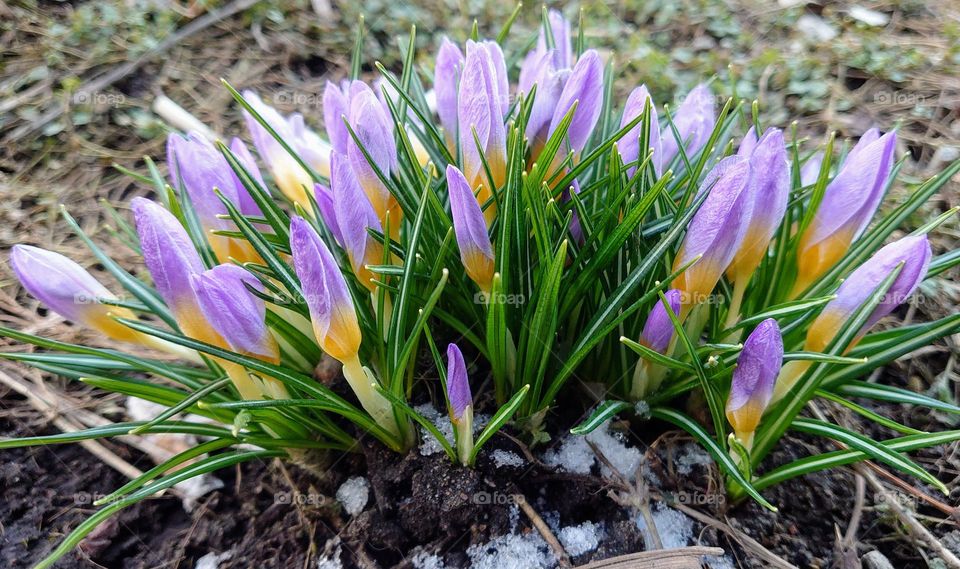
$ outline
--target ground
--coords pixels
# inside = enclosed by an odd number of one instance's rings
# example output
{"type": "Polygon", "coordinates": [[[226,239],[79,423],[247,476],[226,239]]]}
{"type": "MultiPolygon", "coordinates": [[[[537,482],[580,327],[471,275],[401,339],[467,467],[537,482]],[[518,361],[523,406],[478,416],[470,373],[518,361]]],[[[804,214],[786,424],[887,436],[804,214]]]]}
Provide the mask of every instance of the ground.
{"type": "MultiPolygon", "coordinates": [[[[162,92],[219,133],[240,134],[239,114],[219,79],[269,94],[267,101],[286,111],[298,110],[320,129],[320,93],[324,82],[345,76],[359,7],[348,2],[193,2],[185,5],[144,1],[53,2],[0,0],[0,197],[0,247],[24,241],[63,252],[97,270],[89,254],[58,217],[63,203],[89,234],[128,267],[143,270],[110,233],[111,220],[100,199],[124,208],[133,196],[150,193],[112,167],[144,168],[144,155],[162,159],[166,125],[150,108],[162,92]],[[140,63],[105,86],[103,79],[133,60],[140,63]],[[222,19],[208,16],[217,8],[236,12],[222,19]]],[[[621,93],[644,81],[658,101],[671,101],[706,77],[735,87],[742,96],[759,98],[766,122],[786,127],[795,119],[799,133],[816,141],[833,129],[842,137],[856,136],[874,124],[887,129],[899,124],[900,152],[909,154],[902,179],[910,183],[934,173],[960,154],[960,9],[951,3],[901,2],[817,3],[788,0],[772,3],[658,0],[641,3],[585,2],[564,7],[570,18],[582,7],[590,45],[615,54],[621,93]]],[[[467,508],[450,529],[457,539],[407,526],[388,500],[381,504],[381,520],[345,517],[321,506],[277,503],[277,494],[310,491],[310,476],[269,463],[224,474],[227,484],[188,516],[171,496],[125,512],[109,544],[62,566],[187,567],[207,552],[235,551],[221,566],[243,567],[248,560],[271,560],[279,566],[299,566],[323,556],[327,539],[340,532],[352,563],[363,563],[356,546],[371,526],[384,536],[366,555],[387,566],[404,557],[390,552],[420,539],[463,555],[468,544],[491,534],[496,524],[479,529],[464,521],[476,512],[467,508]]],[[[76,497],[110,491],[124,478],[79,447],[3,453],[4,509],[0,516],[0,559],[5,565],[35,558],[82,518],[76,497]]],[[[795,482],[776,490],[777,496],[815,498],[822,507],[771,517],[750,504],[731,510],[731,519],[773,551],[796,564],[826,566],[835,558],[834,523],[844,532],[856,501],[850,472],[839,472],[795,482]]],[[[427,72],[441,32],[462,41],[476,18],[483,33],[494,35],[513,7],[504,3],[422,1],[415,3],[364,2],[366,73],[375,59],[394,69],[412,23],[417,25],[417,61],[427,72]]],[[[955,337],[885,370],[887,380],[921,391],[938,388],[957,400],[957,342],[955,337]]],[[[0,323],[72,342],[99,340],[39,308],[22,294],[4,262],[0,264],[0,323]]],[[[876,546],[902,567],[923,565],[927,552],[880,508],[870,505],[858,532],[861,553],[876,546]]],[[[580,478],[537,470],[537,476],[559,477],[571,503],[625,529],[628,515],[604,496],[611,483],[594,474],[580,478]]],[[[0,385],[0,435],[53,431],[52,415],[38,413],[22,396],[0,385]]],[[[956,312],[959,290],[955,272],[936,279],[924,292],[923,302],[900,312],[900,318],[924,320],[956,312]]],[[[956,445],[919,456],[951,486],[959,473],[956,445]]],[[[69,393],[76,408],[116,413],[117,400],[48,380],[69,393]]],[[[507,46],[508,59],[521,51],[539,17],[539,5],[525,6],[507,46]]],[[[958,182],[953,180],[910,225],[958,204],[958,182]]],[[[916,427],[950,428],[949,420],[899,409],[882,409],[916,427]]],[[[956,248],[960,231],[955,220],[942,227],[933,244],[938,253],[956,248]]],[[[608,556],[635,549],[643,537],[624,529],[605,551],[608,556]]],[[[732,550],[746,567],[751,554],[710,529],[700,536],[706,542],[732,550]]],[[[41,374],[0,362],[0,374],[40,383],[41,374]]],[[[143,468],[146,458],[123,445],[110,443],[108,450],[143,468]]],[[[709,477],[697,480],[663,476],[662,483],[709,486],[709,477]]],[[[339,476],[363,473],[362,460],[353,459],[339,476]]],[[[682,449],[684,441],[666,438],[658,453],[682,449]]],[[[955,521],[932,525],[940,537],[956,530],[955,521]]],[[[491,507],[484,514],[502,526],[504,509],[491,507]]],[[[659,434],[631,439],[640,449],[661,438],[659,434]]],[[[711,504],[695,506],[721,520],[726,513],[711,504]]],[[[944,518],[943,512],[921,505],[920,515],[944,518]]],[[[337,488],[328,480],[318,493],[331,497],[337,488]]],[[[803,452],[805,442],[797,440],[782,452],[803,452]]],[[[411,478],[395,482],[405,492],[417,483],[411,478]]],[[[910,188],[901,183],[890,202],[910,188]]]]}

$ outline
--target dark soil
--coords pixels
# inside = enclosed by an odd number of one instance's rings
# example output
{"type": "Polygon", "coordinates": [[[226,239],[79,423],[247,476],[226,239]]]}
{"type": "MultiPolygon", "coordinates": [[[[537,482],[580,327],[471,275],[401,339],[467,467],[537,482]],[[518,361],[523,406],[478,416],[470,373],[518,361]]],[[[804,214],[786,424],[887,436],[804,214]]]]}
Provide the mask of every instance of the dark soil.
{"type": "MultiPolygon", "coordinates": [[[[411,567],[410,557],[415,550],[443,554],[448,567],[469,567],[466,548],[510,531],[513,496],[522,495],[543,515],[555,512],[564,526],[590,521],[603,523],[607,535],[597,550],[573,559],[575,565],[645,549],[633,514],[607,496],[613,486],[598,476],[570,475],[539,465],[497,467],[484,452],[475,470],[451,466],[442,453],[426,457],[414,452],[402,458],[372,442],[364,445],[361,453],[341,457],[319,476],[290,464],[257,463],[218,473],[225,487],[206,496],[192,513],[186,513],[177,497],[168,494],[127,509],[59,563],[59,568],[190,568],[205,554],[231,552],[219,565],[224,569],[255,567],[306,567],[339,549],[343,567],[411,567]],[[371,483],[371,499],[363,512],[351,519],[332,498],[341,483],[352,475],[364,475],[371,483]]],[[[765,495],[782,510],[776,515],[750,502],[730,507],[723,500],[714,468],[700,466],[681,476],[676,459],[690,441],[683,436],[645,426],[652,448],[647,454],[650,471],[660,483],[653,491],[671,500],[680,495],[721,497],[690,505],[745,532],[772,551],[800,567],[835,567],[835,528],[845,532],[854,500],[853,474],[843,470],[815,474],[766,490],[765,495]]],[[[0,472],[3,506],[0,510],[0,567],[27,567],[45,557],[68,532],[93,511],[89,501],[124,484],[124,478],[76,445],[3,451],[0,472]]],[[[899,568],[927,566],[912,544],[889,538],[894,531],[882,509],[867,508],[860,526],[861,553],[878,548],[899,568]]],[[[54,430],[26,411],[25,403],[9,395],[0,400],[5,416],[17,409],[16,420],[0,419],[0,436],[25,436],[54,430]]],[[[693,534],[700,544],[722,546],[740,567],[759,568],[766,566],[721,532],[697,523],[693,534]]],[[[790,437],[769,457],[769,467],[827,448],[824,442],[790,437]]],[[[143,469],[149,461],[116,444],[110,448],[143,469]]],[[[489,447],[521,452],[507,437],[494,437],[489,447]]],[[[921,455],[932,463],[943,455],[934,449],[921,455]]],[[[535,531],[522,513],[519,518],[521,531],[535,531]]]]}

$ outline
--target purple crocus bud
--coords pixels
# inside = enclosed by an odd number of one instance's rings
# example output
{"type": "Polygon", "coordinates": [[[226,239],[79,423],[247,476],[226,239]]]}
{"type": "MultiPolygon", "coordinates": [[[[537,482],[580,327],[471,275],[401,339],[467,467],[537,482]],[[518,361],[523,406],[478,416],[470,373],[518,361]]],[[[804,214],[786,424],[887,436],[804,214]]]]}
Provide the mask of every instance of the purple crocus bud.
{"type": "Polygon", "coordinates": [[[218,230],[229,229],[232,225],[230,220],[217,217],[227,214],[227,209],[213,190],[218,188],[224,196],[235,204],[239,204],[238,186],[234,173],[225,159],[212,143],[197,133],[190,133],[187,138],[175,133],[168,136],[167,144],[167,160],[174,188],[180,188],[181,184],[186,191],[201,223],[207,230],[218,230]]]}
{"type": "Polygon", "coordinates": [[[931,249],[926,235],[907,236],[883,247],[847,277],[836,292],[836,298],[827,304],[809,329],[806,339],[806,350],[823,352],[843,325],[873,293],[898,265],[903,265],[892,285],[860,331],[860,335],[865,334],[867,330],[909,298],[925,278],[931,257],[931,249]]]}
{"type": "MultiPolygon", "coordinates": [[[[672,116],[673,123],[676,128],[688,157],[692,157],[700,151],[709,139],[716,122],[716,115],[714,105],[714,96],[706,84],[700,84],[688,94],[672,116]]],[[[673,134],[672,129],[668,129],[665,134],[663,142],[663,148],[664,152],[663,163],[668,164],[677,156],[679,147],[677,139],[673,134]]]]}
{"type": "Polygon", "coordinates": [[[691,221],[674,264],[674,271],[699,256],[700,258],[684,271],[673,283],[681,292],[682,314],[684,318],[691,307],[705,301],[709,296],[736,253],[745,231],[745,218],[749,213],[750,206],[748,192],[750,176],[750,165],[747,159],[739,156],[730,156],[719,162],[699,190],[710,192],[691,221]]]}
{"type": "Polygon", "coordinates": [[[494,274],[494,255],[486,224],[479,206],[463,174],[454,165],[447,165],[446,176],[454,226],[462,263],[468,275],[484,292],[489,292],[494,274]]]}
{"type": "Polygon", "coordinates": [[[807,160],[801,167],[800,172],[800,178],[801,186],[804,187],[812,186],[818,179],[824,158],[824,154],[823,151],[818,151],[809,158],[807,160]]]}
{"type": "MultiPolygon", "coordinates": [[[[658,300],[648,316],[643,329],[640,343],[651,349],[661,353],[665,353],[674,334],[674,327],[671,319],[662,300],[658,300]]],[[[681,291],[674,289],[670,289],[664,295],[673,314],[679,314],[681,307],[681,291]]]]}
{"type": "MultiPolygon", "coordinates": [[[[307,193],[314,183],[312,177],[282,145],[248,112],[243,112],[253,142],[261,159],[265,162],[276,184],[287,198],[309,211],[310,205],[307,193]]],[[[319,138],[315,133],[306,127],[302,116],[295,114],[285,118],[274,108],[264,103],[255,92],[248,90],[243,92],[243,97],[285,142],[313,169],[323,176],[329,176],[329,156],[330,146],[319,138]]]]}
{"type": "Polygon", "coordinates": [[[137,340],[138,333],[113,319],[113,316],[135,320],[135,315],[127,308],[101,303],[99,299],[113,299],[117,298],[79,264],[60,254],[29,245],[18,244],[13,246],[10,257],[10,261],[15,274],[25,289],[47,307],[67,319],[101,332],[109,338],[128,342],[137,340]]]}
{"type": "MultiPolygon", "coordinates": [[[[371,165],[375,163],[382,174],[389,179],[391,173],[397,169],[397,151],[393,135],[393,123],[387,115],[382,104],[371,89],[362,82],[356,81],[351,88],[351,101],[349,121],[357,140],[351,137],[347,144],[348,149],[346,155],[359,183],[383,225],[387,225],[389,212],[391,233],[398,232],[400,221],[400,210],[395,199],[371,165]],[[362,144],[370,158],[369,162],[357,142],[362,144]]],[[[346,228],[341,223],[341,230],[346,228]]]]}
{"type": "Polygon", "coordinates": [[[567,133],[571,149],[577,157],[588,141],[599,118],[603,103],[603,64],[596,50],[586,50],[578,60],[565,84],[560,96],[549,127],[549,133],[553,133],[576,101],[577,107],[567,133]]]}
{"type": "Polygon", "coordinates": [[[332,254],[308,222],[299,216],[291,216],[290,243],[295,271],[300,281],[303,294],[310,313],[315,336],[321,348],[331,356],[342,362],[352,362],[356,360],[361,341],[361,334],[353,302],[346,283],[332,254]]]}
{"type": "MultiPolygon", "coordinates": [[[[462,171],[471,188],[481,187],[478,198],[480,204],[486,204],[494,196],[481,156],[485,156],[492,178],[493,186],[498,187],[504,183],[506,176],[506,133],[503,120],[499,73],[499,63],[495,62],[497,49],[492,49],[489,44],[468,41],[458,100],[458,116],[460,147],[462,156],[462,171]]],[[[492,223],[497,213],[492,203],[483,211],[488,224],[492,223]]]]}
{"type": "Polygon", "coordinates": [[[464,64],[464,57],[459,47],[444,36],[436,58],[434,77],[434,88],[436,96],[436,105],[437,113],[445,134],[445,139],[448,147],[453,153],[456,149],[458,126],[458,87],[464,64]]]}
{"type": "Polygon", "coordinates": [[[347,152],[347,143],[350,137],[343,120],[349,113],[350,104],[349,95],[350,83],[345,81],[343,85],[337,85],[327,80],[324,90],[322,101],[324,122],[328,138],[333,150],[342,154],[347,152]]]}
{"type": "MultiPolygon", "coordinates": [[[[529,95],[534,85],[536,85],[536,92],[527,122],[525,133],[532,147],[532,155],[537,156],[547,140],[549,127],[554,113],[567,80],[571,72],[569,68],[557,68],[553,51],[541,54],[534,60],[532,70],[536,73],[530,76],[529,84],[520,83],[519,92],[529,95]]],[[[534,51],[529,55],[537,55],[534,51]]]]}
{"type": "MultiPolygon", "coordinates": [[[[263,177],[253,157],[245,143],[235,136],[231,141],[230,145],[230,149],[237,159],[240,164],[253,179],[262,187],[266,187],[263,177]]],[[[250,195],[236,174],[231,168],[231,172],[238,195],[238,207],[241,213],[247,216],[261,217],[263,214],[259,207],[250,195]]]]}
{"type": "Polygon", "coordinates": [[[549,10],[548,17],[554,48],[549,49],[545,30],[541,27],[536,47],[528,53],[521,65],[519,81],[519,90],[528,93],[531,86],[535,83],[538,76],[540,66],[547,62],[542,61],[543,56],[549,54],[550,58],[549,63],[554,69],[570,69],[573,65],[573,48],[571,40],[571,29],[570,24],[558,10],[549,10]]]}
{"type": "MultiPolygon", "coordinates": [[[[620,126],[622,129],[642,114],[649,100],[650,109],[649,120],[649,149],[653,151],[652,161],[655,173],[659,177],[662,173],[662,158],[663,154],[660,130],[656,108],[645,85],[641,85],[632,91],[626,102],[620,126]]],[[[639,141],[644,125],[641,121],[618,142],[618,148],[624,163],[628,163],[637,161],[642,162],[646,157],[639,157],[639,141]]],[[[628,176],[633,176],[636,171],[636,167],[629,167],[628,176]]]]}
{"type": "Polygon", "coordinates": [[[212,328],[223,338],[230,349],[236,352],[254,356],[272,363],[278,363],[280,355],[277,343],[266,324],[266,309],[264,301],[249,291],[248,285],[263,293],[264,286],[252,273],[236,265],[220,265],[202,273],[190,275],[190,283],[196,295],[201,312],[212,328]]]}
{"type": "Polygon", "coordinates": [[[362,284],[373,293],[376,286],[373,281],[375,276],[366,266],[383,263],[383,244],[369,234],[368,227],[382,232],[382,227],[374,210],[359,184],[347,158],[334,151],[331,155],[331,187],[335,214],[342,233],[341,242],[349,257],[354,273],[362,284]]]}
{"type": "Polygon", "coordinates": [[[737,366],[733,373],[731,388],[726,407],[726,415],[737,437],[747,448],[751,446],[753,435],[763,415],[773,396],[775,386],[782,364],[784,350],[781,332],[776,320],[770,318],[761,322],[747,338],[738,359],[737,366]]]}
{"type": "Polygon", "coordinates": [[[473,403],[471,390],[469,384],[467,371],[462,353],[456,344],[450,343],[447,348],[447,396],[450,407],[451,420],[458,424],[473,403]]]}
{"type": "MultiPolygon", "coordinates": [[[[747,197],[750,201],[745,233],[731,264],[726,271],[731,280],[747,282],[762,260],[774,235],[781,223],[786,210],[791,186],[790,171],[783,134],[780,129],[768,128],[747,155],[750,168],[750,178],[747,197]]],[[[742,144],[741,152],[745,151],[742,144]]]]}
{"type": "Polygon", "coordinates": [[[737,154],[741,156],[749,158],[751,156],[759,141],[754,127],[752,125],[741,141],[737,154]]]}
{"type": "MultiPolygon", "coordinates": [[[[815,216],[800,239],[798,255],[798,273],[794,293],[798,295],[843,257],[849,247],[864,231],[880,205],[893,167],[896,138],[895,132],[890,132],[863,146],[859,144],[853,149],[837,175],[827,187],[815,216]]],[[[867,137],[869,141],[874,136],[868,133],[867,137]]]]}
{"type": "Polygon", "coordinates": [[[190,238],[179,220],[171,213],[158,204],[142,197],[136,197],[131,203],[143,258],[153,280],[154,286],[162,299],[169,306],[181,327],[190,322],[200,322],[196,310],[196,298],[190,286],[190,276],[204,271],[204,266],[190,238]]]}
{"type": "MultiPolygon", "coordinates": [[[[328,187],[321,184],[315,184],[314,189],[317,202],[320,211],[321,219],[325,225],[333,235],[338,244],[343,244],[343,235],[336,217],[336,212],[334,203],[332,190],[328,187]]],[[[330,157],[332,162],[333,151],[330,157]]]]}

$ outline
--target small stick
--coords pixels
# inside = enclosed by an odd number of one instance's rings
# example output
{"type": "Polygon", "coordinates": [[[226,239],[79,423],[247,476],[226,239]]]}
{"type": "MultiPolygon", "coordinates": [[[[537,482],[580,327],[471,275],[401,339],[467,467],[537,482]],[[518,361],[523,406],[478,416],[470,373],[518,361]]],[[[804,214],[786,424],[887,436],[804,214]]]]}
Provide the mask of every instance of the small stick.
{"type": "Polygon", "coordinates": [[[692,546],[690,547],[676,548],[634,553],[606,559],[579,566],[575,569],[683,569],[698,568],[702,566],[700,558],[706,556],[719,556],[724,554],[724,549],[716,547],[692,546]]]}
{"type": "Polygon", "coordinates": [[[568,555],[559,541],[538,513],[530,505],[521,493],[516,493],[512,495],[514,501],[526,515],[537,530],[553,550],[559,566],[564,569],[570,569],[572,565],[568,555]]]}

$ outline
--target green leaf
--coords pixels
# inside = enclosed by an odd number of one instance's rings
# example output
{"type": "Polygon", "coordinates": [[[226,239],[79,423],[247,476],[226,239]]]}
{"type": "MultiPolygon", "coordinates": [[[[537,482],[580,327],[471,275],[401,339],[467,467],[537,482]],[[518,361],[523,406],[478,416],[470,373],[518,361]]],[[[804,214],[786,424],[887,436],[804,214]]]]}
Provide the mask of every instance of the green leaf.
{"type": "Polygon", "coordinates": [[[945,402],[901,388],[885,385],[869,383],[855,380],[844,383],[833,388],[836,392],[849,397],[858,397],[915,406],[927,407],[935,410],[953,414],[960,414],[960,407],[951,403],[945,402]]]}
{"type": "Polygon", "coordinates": [[[500,407],[481,432],[475,442],[469,461],[470,465],[474,463],[481,448],[496,432],[500,430],[503,426],[513,415],[519,407],[530,388],[530,385],[524,385],[507,403],[500,407]]]}
{"type": "Polygon", "coordinates": [[[632,404],[623,401],[613,400],[606,400],[599,403],[587,419],[571,429],[570,433],[576,435],[586,435],[593,431],[618,413],[633,408],[632,404]]]}
{"type": "Polygon", "coordinates": [[[433,423],[414,409],[401,398],[380,386],[376,384],[372,384],[374,389],[376,390],[391,402],[396,408],[416,422],[429,432],[437,441],[448,456],[455,463],[458,461],[456,452],[450,443],[433,423]]]}

